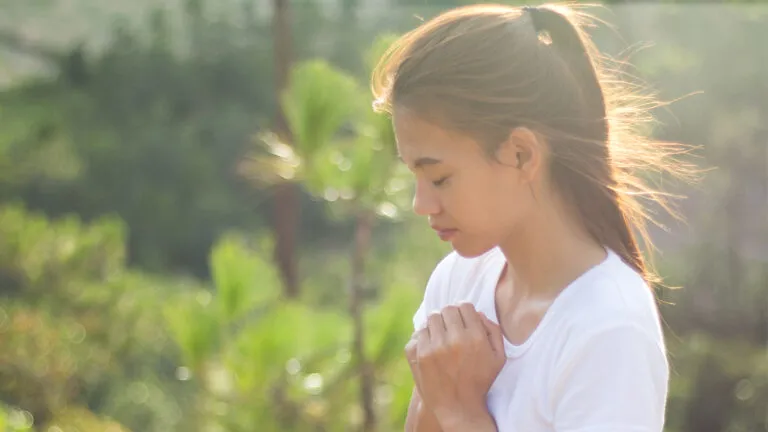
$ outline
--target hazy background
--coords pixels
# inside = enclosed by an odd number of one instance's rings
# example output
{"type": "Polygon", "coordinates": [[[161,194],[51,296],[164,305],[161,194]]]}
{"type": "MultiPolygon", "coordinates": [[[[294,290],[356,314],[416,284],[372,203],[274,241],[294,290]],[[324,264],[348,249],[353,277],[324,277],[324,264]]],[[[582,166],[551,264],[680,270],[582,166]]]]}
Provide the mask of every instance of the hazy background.
{"type": "MultiPolygon", "coordinates": [[[[392,37],[453,5],[471,3],[457,0],[156,0],[0,0],[0,431],[401,431],[413,382],[402,353],[428,274],[448,250],[410,210],[409,176],[395,161],[388,119],[371,115],[367,82],[372,61],[392,37]]],[[[680,100],[655,112],[661,123],[650,131],[655,137],[700,146],[693,161],[708,170],[696,187],[668,186],[689,198],[679,202],[688,224],[662,217],[669,230],[653,229],[658,269],[675,290],[660,290],[673,372],[668,414],[668,432],[768,432],[768,2],[619,2],[591,11],[616,26],[592,31],[601,50],[635,64],[630,71],[665,100],[680,100]]]]}

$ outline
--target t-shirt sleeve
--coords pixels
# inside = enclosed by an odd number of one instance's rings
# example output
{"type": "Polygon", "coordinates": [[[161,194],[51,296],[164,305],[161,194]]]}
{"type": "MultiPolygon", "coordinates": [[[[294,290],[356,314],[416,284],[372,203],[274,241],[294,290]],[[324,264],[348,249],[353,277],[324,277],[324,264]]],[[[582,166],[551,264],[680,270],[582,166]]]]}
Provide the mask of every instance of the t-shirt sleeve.
{"type": "Polygon", "coordinates": [[[455,253],[451,253],[442,259],[435,268],[429,278],[424,292],[424,296],[420,305],[414,314],[413,319],[414,329],[418,330],[426,326],[426,322],[428,317],[432,312],[440,310],[443,302],[442,299],[447,296],[447,291],[449,287],[450,275],[455,259],[455,253]]]}
{"type": "Polygon", "coordinates": [[[663,428],[669,373],[665,350],[663,342],[638,325],[628,324],[600,331],[583,340],[571,349],[566,349],[557,369],[558,373],[553,388],[552,398],[554,413],[554,429],[558,432],[661,432],[663,428]]]}

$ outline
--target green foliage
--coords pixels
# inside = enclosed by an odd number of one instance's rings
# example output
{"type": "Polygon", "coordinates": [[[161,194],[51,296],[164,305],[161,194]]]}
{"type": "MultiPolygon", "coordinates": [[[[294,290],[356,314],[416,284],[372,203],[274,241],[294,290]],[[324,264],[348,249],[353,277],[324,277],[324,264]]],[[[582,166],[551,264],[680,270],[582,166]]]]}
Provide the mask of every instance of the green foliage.
{"type": "Polygon", "coordinates": [[[0,403],[0,431],[7,432],[27,432],[31,431],[33,420],[31,416],[28,412],[10,407],[0,403]]]}
{"type": "Polygon", "coordinates": [[[768,402],[768,371],[765,360],[766,349],[744,341],[716,339],[703,332],[688,334],[685,338],[669,337],[670,365],[673,377],[668,405],[668,418],[667,423],[669,431],[692,430],[690,416],[705,415],[691,410],[701,398],[716,401],[724,406],[735,407],[728,418],[724,419],[726,430],[742,430],[746,431],[759,430],[765,426],[765,407],[768,402]],[[719,393],[707,395],[702,393],[716,389],[719,393]]]}
{"type": "MultiPolygon", "coordinates": [[[[116,213],[130,227],[128,261],[151,270],[181,270],[201,276],[207,275],[207,254],[216,237],[230,227],[251,228],[259,224],[264,195],[253,191],[236,170],[260,124],[271,115],[275,99],[270,90],[271,71],[263,66],[269,55],[261,26],[244,29],[231,23],[212,26],[189,26],[165,36],[158,33],[153,41],[118,28],[106,50],[87,57],[80,73],[62,64],[59,78],[32,81],[0,93],[4,130],[0,142],[0,200],[23,198],[28,206],[53,215],[73,212],[89,218],[116,213]],[[181,55],[179,47],[199,42],[191,55],[181,55]]],[[[169,26],[168,17],[158,12],[153,18],[158,29],[169,26]]]]}
{"type": "Polygon", "coordinates": [[[421,300],[421,293],[417,290],[411,289],[409,285],[387,287],[377,304],[368,310],[366,314],[366,327],[368,331],[366,340],[368,353],[366,353],[376,367],[383,368],[400,362],[405,344],[413,331],[413,325],[411,319],[404,319],[403,311],[415,310],[414,305],[418,305],[421,300]]]}
{"type": "Polygon", "coordinates": [[[267,261],[248,254],[246,246],[234,238],[228,238],[219,242],[212,254],[213,283],[217,290],[217,297],[220,316],[230,320],[237,320],[245,313],[260,304],[276,300],[280,293],[279,290],[280,282],[274,267],[267,261]],[[259,287],[255,291],[253,287],[259,287]]]}
{"type": "Polygon", "coordinates": [[[60,94],[49,94],[48,103],[32,103],[12,94],[6,96],[0,104],[0,115],[3,119],[3,134],[0,140],[0,185],[19,185],[36,178],[51,181],[70,181],[78,176],[82,168],[80,161],[74,153],[69,138],[60,131],[67,126],[67,117],[56,111],[56,104],[50,101],[61,99],[60,94]]]}
{"type": "MultiPolygon", "coordinates": [[[[220,415],[206,411],[217,424],[226,425],[232,430],[245,430],[252,424],[274,425],[264,430],[304,430],[311,425],[348,425],[348,408],[354,405],[356,394],[349,391],[355,371],[348,349],[352,336],[351,320],[342,310],[319,308],[306,301],[290,301],[277,298],[277,280],[268,277],[254,283],[253,267],[274,275],[274,270],[267,262],[268,250],[253,250],[229,238],[219,243],[212,254],[213,270],[217,283],[212,294],[205,290],[183,294],[184,301],[176,301],[167,308],[167,318],[187,363],[206,390],[200,397],[199,406],[208,406],[211,399],[221,404],[220,415]],[[249,307],[226,308],[232,297],[250,299],[239,303],[249,307]],[[230,291],[244,287],[253,293],[234,294],[230,291]],[[283,418],[284,413],[294,409],[297,417],[283,418]]],[[[410,321],[401,319],[402,309],[413,310],[419,299],[419,294],[406,285],[387,290],[387,298],[372,310],[366,322],[366,332],[370,335],[369,352],[383,380],[398,365],[403,347],[412,330],[410,321]]],[[[388,410],[390,401],[385,400],[379,409],[388,410]]]]}
{"type": "Polygon", "coordinates": [[[201,292],[197,297],[177,300],[170,306],[166,314],[172,334],[181,348],[184,361],[192,370],[198,370],[203,367],[206,360],[212,351],[216,349],[219,342],[219,337],[217,316],[212,308],[208,307],[209,297],[206,292],[201,292]]]}
{"type": "MultiPolygon", "coordinates": [[[[361,86],[348,74],[318,59],[296,64],[292,72],[290,84],[283,95],[282,101],[293,140],[293,146],[283,142],[272,133],[262,135],[261,143],[267,148],[266,157],[255,157],[247,170],[267,183],[297,180],[313,194],[335,204],[331,208],[337,215],[348,216],[364,209],[380,209],[381,215],[394,216],[403,190],[405,170],[397,169],[395,139],[391,121],[387,116],[372,111],[372,99],[362,91],[361,86]]],[[[380,37],[364,58],[367,69],[372,69],[375,56],[380,55],[393,40],[393,35],[380,37]]]]}
{"type": "MultiPolygon", "coordinates": [[[[449,249],[413,217],[402,215],[409,202],[407,171],[396,163],[394,135],[389,117],[372,113],[366,82],[374,63],[394,39],[388,32],[418,25],[414,10],[430,15],[460,2],[423,0],[374,18],[356,1],[346,1],[337,17],[318,1],[294,4],[298,62],[286,94],[273,95],[269,18],[243,8],[236,22],[212,18],[205,1],[188,1],[184,13],[152,14],[148,33],[116,27],[112,39],[98,50],[68,49],[51,59],[56,76],[20,81],[0,93],[0,335],[0,430],[254,431],[352,430],[361,422],[358,364],[351,348],[354,321],[350,318],[351,256],[360,258],[355,289],[362,291],[366,359],[374,368],[375,405],[380,431],[401,430],[413,384],[401,351],[412,330],[411,318],[430,270],[449,249]],[[323,242],[303,244],[304,298],[289,301],[281,298],[270,242],[233,232],[259,233],[266,190],[239,177],[247,155],[263,161],[270,160],[248,173],[298,181],[323,203],[304,206],[307,231],[323,242]],[[293,149],[266,133],[277,101],[284,105],[295,141],[293,149]],[[353,222],[373,235],[372,249],[350,251],[348,228],[353,222]],[[211,282],[191,281],[172,274],[179,270],[206,276],[210,267],[211,282]],[[333,233],[321,209],[349,223],[333,233]],[[360,224],[373,210],[385,217],[369,225],[360,224]],[[163,272],[165,276],[145,274],[126,264],[163,272]],[[269,144],[254,150],[254,136],[269,144]],[[360,52],[381,31],[368,53],[360,52]]],[[[763,221],[750,225],[748,216],[766,214],[755,197],[765,183],[763,123],[766,111],[765,13],[758,8],[638,8],[624,6],[615,10],[621,29],[660,43],[633,58],[641,75],[655,84],[666,99],[705,90],[674,105],[659,136],[702,145],[708,164],[722,167],[701,188],[690,247],[667,243],[661,273],[685,289],[665,294],[664,312],[673,371],[668,414],[668,432],[700,431],[696,419],[721,420],[723,430],[763,430],[768,399],[764,304],[767,269],[759,249],[747,260],[741,247],[764,234],[763,221]],[[743,215],[732,212],[743,204],[743,215]]],[[[9,17],[23,7],[0,5],[9,17]]],[[[611,44],[603,35],[597,44],[611,44]]]]}
{"type": "Polygon", "coordinates": [[[91,411],[85,408],[81,408],[68,407],[57,414],[53,420],[40,429],[46,431],[56,430],[67,431],[71,430],[76,431],[99,431],[130,432],[125,427],[109,419],[100,418],[91,411]]]}
{"type": "Polygon", "coordinates": [[[317,60],[301,63],[295,66],[291,74],[289,86],[282,98],[282,103],[293,138],[293,145],[302,157],[311,163],[313,157],[319,149],[329,144],[338,134],[342,126],[354,120],[353,115],[359,114],[363,107],[360,103],[362,92],[353,78],[335,69],[326,62],[317,60]]]}
{"type": "Polygon", "coordinates": [[[158,375],[155,366],[169,360],[167,335],[163,331],[163,318],[155,313],[162,301],[160,289],[171,293],[173,286],[124,270],[123,225],[115,220],[107,218],[86,227],[72,217],[53,222],[18,207],[0,207],[0,293],[3,299],[0,311],[0,329],[3,335],[3,349],[0,355],[0,393],[11,405],[24,407],[38,425],[71,416],[82,404],[97,407],[103,415],[114,415],[126,424],[141,430],[160,430],[177,425],[180,419],[164,414],[168,410],[178,409],[184,402],[173,376],[158,375]],[[122,387],[135,386],[159,386],[162,390],[134,400],[122,387]]]}
{"type": "MultiPolygon", "coordinates": [[[[108,276],[122,267],[124,258],[123,242],[124,230],[123,225],[113,218],[106,218],[94,227],[83,227],[76,218],[71,216],[59,221],[52,227],[46,219],[39,215],[31,215],[20,207],[5,207],[0,213],[0,223],[6,232],[3,237],[3,247],[0,251],[0,264],[5,272],[20,283],[25,290],[24,295],[31,297],[42,290],[49,289],[51,284],[64,284],[64,288],[76,289],[68,285],[80,278],[91,278],[108,276]]],[[[63,292],[65,296],[70,298],[75,292],[63,292]]]]}
{"type": "Polygon", "coordinates": [[[230,339],[238,337],[229,335],[232,330],[242,331],[241,327],[244,320],[247,324],[253,318],[249,315],[278,300],[280,283],[275,268],[261,256],[254,253],[234,237],[230,236],[221,240],[212,252],[211,263],[215,293],[203,289],[192,295],[186,294],[166,307],[166,318],[174,335],[182,350],[186,364],[197,372],[206,366],[205,362],[230,339]]]}

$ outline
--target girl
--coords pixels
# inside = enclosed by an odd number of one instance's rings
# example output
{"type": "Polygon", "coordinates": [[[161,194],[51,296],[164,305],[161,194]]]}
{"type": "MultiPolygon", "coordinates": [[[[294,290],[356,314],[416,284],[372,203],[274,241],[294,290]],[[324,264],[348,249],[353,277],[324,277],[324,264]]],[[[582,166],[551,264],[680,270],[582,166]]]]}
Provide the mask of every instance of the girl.
{"type": "Polygon", "coordinates": [[[484,5],[454,9],[434,18],[403,37],[383,58],[372,80],[377,107],[392,114],[400,157],[416,176],[414,211],[426,217],[440,238],[451,243],[454,251],[441,261],[430,277],[423,301],[413,318],[417,330],[405,350],[416,383],[406,422],[406,431],[623,432],[660,432],[663,428],[668,382],[668,366],[659,314],[650,284],[655,281],[641,254],[634,232],[643,233],[643,211],[634,196],[659,196],[630,174],[628,168],[665,168],[659,165],[670,153],[632,136],[617,115],[631,112],[611,99],[607,80],[596,64],[592,47],[579,24],[581,16],[568,9],[549,6],[530,8],[484,5]]]}

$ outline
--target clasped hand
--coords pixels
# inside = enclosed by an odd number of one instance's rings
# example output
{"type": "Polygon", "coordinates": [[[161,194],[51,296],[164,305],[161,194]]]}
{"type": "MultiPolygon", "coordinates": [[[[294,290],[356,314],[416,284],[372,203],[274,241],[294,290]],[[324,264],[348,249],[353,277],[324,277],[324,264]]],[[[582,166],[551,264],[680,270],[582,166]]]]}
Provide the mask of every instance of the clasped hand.
{"type": "Polygon", "coordinates": [[[426,327],[414,333],[405,350],[423,406],[432,411],[445,429],[446,423],[465,423],[475,416],[487,416],[486,399],[487,393],[506,360],[501,329],[483,314],[478,312],[472,304],[467,303],[459,306],[449,306],[429,316],[426,327]]]}

